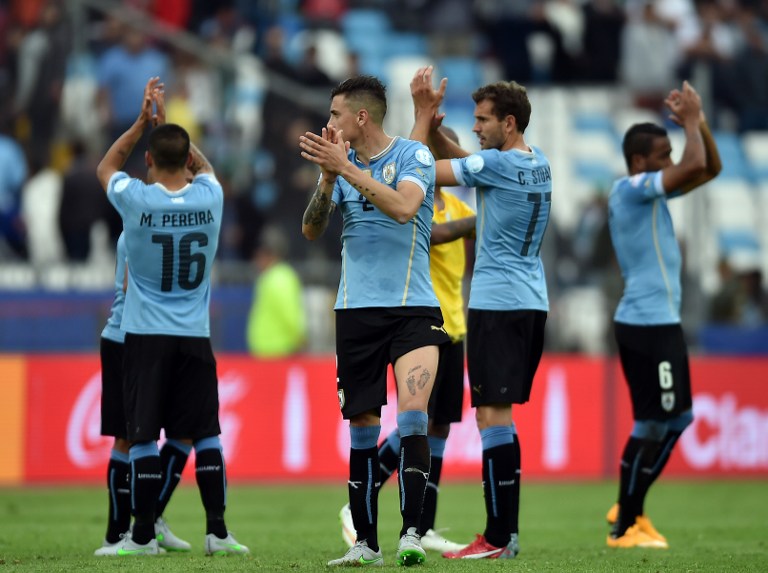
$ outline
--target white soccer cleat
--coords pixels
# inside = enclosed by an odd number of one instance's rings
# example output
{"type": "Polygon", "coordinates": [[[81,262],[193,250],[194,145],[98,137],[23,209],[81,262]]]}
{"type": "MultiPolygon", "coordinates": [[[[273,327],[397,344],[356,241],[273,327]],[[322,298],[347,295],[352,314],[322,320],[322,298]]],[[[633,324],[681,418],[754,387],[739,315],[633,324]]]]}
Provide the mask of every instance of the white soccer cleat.
{"type": "Polygon", "coordinates": [[[167,523],[162,517],[158,517],[154,525],[154,529],[158,545],[168,551],[187,552],[191,550],[191,546],[188,542],[177,537],[170,529],[167,523]]]}
{"type": "Polygon", "coordinates": [[[356,533],[351,512],[350,506],[347,502],[341,509],[339,513],[339,519],[341,526],[341,532],[342,538],[348,547],[353,547],[356,542],[356,533]]]}
{"type": "Polygon", "coordinates": [[[114,544],[104,543],[104,546],[95,551],[93,555],[100,556],[144,556],[157,555],[164,552],[159,546],[156,539],[152,539],[146,544],[137,544],[132,539],[130,533],[125,533],[119,542],[114,544]]]}
{"type": "Polygon", "coordinates": [[[205,554],[212,556],[241,555],[248,555],[250,551],[248,547],[239,543],[228,531],[228,536],[222,539],[213,534],[207,534],[205,538],[205,554]]]}
{"type": "Polygon", "coordinates": [[[400,566],[409,566],[421,564],[426,560],[426,553],[422,546],[420,537],[417,532],[415,527],[411,527],[407,531],[400,539],[397,552],[397,564],[400,566]]]}
{"type": "Polygon", "coordinates": [[[461,544],[449,540],[433,529],[428,529],[421,538],[421,544],[424,549],[437,551],[441,553],[448,552],[455,552],[463,549],[469,544],[461,544]]]}
{"type": "Polygon", "coordinates": [[[353,544],[343,557],[328,562],[327,565],[332,567],[339,566],[382,566],[384,563],[381,551],[375,551],[369,548],[366,541],[362,541],[353,544]]]}

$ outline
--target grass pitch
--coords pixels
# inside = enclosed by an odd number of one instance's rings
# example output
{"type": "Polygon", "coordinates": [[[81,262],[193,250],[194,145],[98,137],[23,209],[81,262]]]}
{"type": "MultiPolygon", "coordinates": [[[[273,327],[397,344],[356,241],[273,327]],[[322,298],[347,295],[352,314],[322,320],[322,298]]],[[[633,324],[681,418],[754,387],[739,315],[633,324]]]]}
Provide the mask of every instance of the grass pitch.
{"type": "MultiPolygon", "coordinates": [[[[165,514],[174,532],[194,545],[190,554],[169,554],[151,558],[98,558],[91,556],[104,536],[107,495],[105,487],[68,487],[0,488],[0,573],[35,571],[139,571],[143,573],[206,571],[332,571],[324,563],[345,553],[336,514],[346,499],[346,484],[320,485],[258,485],[235,483],[229,487],[227,523],[239,541],[252,548],[251,558],[210,558],[203,555],[204,516],[198,493],[194,485],[181,485],[165,514]]],[[[439,572],[517,571],[522,572],[589,572],[708,573],[768,571],[768,483],[764,481],[676,481],[662,479],[651,491],[646,510],[672,546],[669,550],[611,550],[604,545],[608,529],[603,517],[616,495],[616,483],[523,483],[521,518],[521,553],[515,561],[478,560],[451,561],[431,552],[421,570],[439,572]]],[[[480,484],[446,483],[442,488],[437,527],[449,528],[445,535],[453,540],[469,542],[484,526],[484,508],[480,484]]],[[[379,531],[386,569],[396,569],[394,556],[398,535],[397,489],[388,483],[381,493],[379,531]]]]}

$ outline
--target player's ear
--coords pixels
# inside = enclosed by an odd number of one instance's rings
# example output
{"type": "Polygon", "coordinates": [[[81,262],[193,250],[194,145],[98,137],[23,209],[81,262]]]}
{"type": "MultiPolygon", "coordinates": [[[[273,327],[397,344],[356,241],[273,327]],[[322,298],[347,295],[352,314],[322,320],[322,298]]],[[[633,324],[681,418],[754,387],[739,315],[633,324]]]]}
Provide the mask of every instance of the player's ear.
{"type": "Polygon", "coordinates": [[[153,160],[151,155],[149,151],[145,151],[145,165],[150,169],[153,165],[153,160]]]}

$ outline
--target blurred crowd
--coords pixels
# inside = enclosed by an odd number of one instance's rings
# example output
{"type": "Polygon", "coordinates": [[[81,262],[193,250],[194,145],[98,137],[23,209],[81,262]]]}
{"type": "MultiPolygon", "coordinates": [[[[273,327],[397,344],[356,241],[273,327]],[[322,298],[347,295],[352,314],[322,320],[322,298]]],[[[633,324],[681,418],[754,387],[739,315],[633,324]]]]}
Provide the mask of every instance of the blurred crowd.
{"type": "MultiPolygon", "coordinates": [[[[712,125],[737,132],[768,128],[768,2],[761,0],[277,0],[0,0],[0,260],[28,261],[32,266],[88,261],[99,239],[110,249],[120,230],[120,221],[107,202],[95,178],[95,165],[108,145],[134,120],[146,77],[160,76],[166,84],[169,121],[183,124],[212,161],[228,196],[219,257],[225,261],[251,261],[265,226],[277,226],[290,238],[286,256],[294,262],[339,261],[339,228],[329,230],[319,244],[305,242],[298,232],[301,213],[317,176],[316,169],[299,157],[296,143],[300,133],[319,129],[326,121],[329,89],[346,76],[371,70],[365,56],[345,43],[344,18],[353,11],[366,10],[380,12],[396,31],[422,36],[429,57],[469,56],[485,71],[528,85],[601,84],[628,88],[637,106],[659,112],[665,94],[683,78],[691,78],[704,97],[712,125]]],[[[125,168],[136,176],[143,176],[143,153],[135,151],[125,168]]],[[[587,226],[602,216],[594,204],[581,216],[587,226]]],[[[335,283],[320,271],[304,273],[304,280],[335,283]]],[[[578,240],[562,240],[581,250],[578,240]]],[[[465,86],[467,102],[474,86],[465,86]]]]}

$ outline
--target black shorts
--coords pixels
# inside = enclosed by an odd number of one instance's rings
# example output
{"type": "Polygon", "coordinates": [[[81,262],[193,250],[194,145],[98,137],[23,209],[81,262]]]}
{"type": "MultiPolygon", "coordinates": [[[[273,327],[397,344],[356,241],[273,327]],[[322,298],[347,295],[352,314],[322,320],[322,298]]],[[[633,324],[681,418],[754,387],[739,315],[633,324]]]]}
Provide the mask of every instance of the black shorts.
{"type": "Polygon", "coordinates": [[[680,324],[645,326],[637,326],[614,322],[615,333],[622,367],[630,391],[634,420],[661,420],[675,417],[692,408],[692,398],[688,354],[687,347],[680,324]]]}
{"type": "Polygon", "coordinates": [[[127,333],[125,340],[124,369],[125,373],[124,396],[129,440],[133,442],[153,441],[158,439],[162,427],[168,439],[199,439],[218,435],[220,431],[218,415],[218,384],[215,359],[208,338],[158,335],[143,335],[127,333]]]}
{"type": "Polygon", "coordinates": [[[464,382],[464,340],[452,342],[441,347],[436,380],[430,397],[428,411],[429,417],[434,424],[444,425],[461,421],[462,417],[464,382]]]}
{"type": "Polygon", "coordinates": [[[386,382],[387,366],[414,349],[435,345],[439,346],[449,342],[449,338],[442,326],[443,322],[440,307],[398,307],[394,308],[369,308],[337,310],[336,317],[337,392],[343,417],[347,419],[365,412],[379,410],[386,404],[386,382]]]}
{"type": "Polygon", "coordinates": [[[100,338],[101,377],[102,383],[101,406],[101,435],[127,439],[127,433],[123,394],[123,365],[124,345],[106,338],[100,338]]]}
{"type": "Polygon", "coordinates": [[[471,402],[473,407],[497,404],[523,404],[529,400],[534,377],[543,352],[544,334],[547,312],[537,310],[497,311],[469,309],[468,318],[467,355],[471,402]]]}

